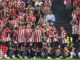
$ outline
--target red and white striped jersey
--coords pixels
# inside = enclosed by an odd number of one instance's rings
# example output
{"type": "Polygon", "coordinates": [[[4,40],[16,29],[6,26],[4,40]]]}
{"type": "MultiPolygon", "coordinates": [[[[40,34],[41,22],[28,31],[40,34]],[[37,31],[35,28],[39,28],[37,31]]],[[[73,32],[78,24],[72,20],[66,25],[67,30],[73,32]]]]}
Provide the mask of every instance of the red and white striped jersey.
{"type": "Polygon", "coordinates": [[[43,4],[48,7],[52,5],[50,1],[49,4],[47,1],[43,4]]]}
{"type": "Polygon", "coordinates": [[[67,38],[67,32],[65,30],[61,32],[61,36],[64,37],[62,36],[66,37],[62,39],[62,44],[68,43],[67,38]]]}
{"type": "Polygon", "coordinates": [[[11,37],[9,33],[8,36],[6,39],[6,41],[10,41],[11,39],[11,37]]]}
{"type": "Polygon", "coordinates": [[[49,29],[47,32],[47,41],[45,42],[50,43],[52,43],[52,39],[48,36],[51,35],[51,31],[49,29]]]}
{"type": "Polygon", "coordinates": [[[26,29],[26,33],[27,41],[30,42],[34,42],[34,37],[33,36],[32,29],[26,29]]]}
{"type": "Polygon", "coordinates": [[[17,37],[18,42],[20,43],[25,42],[25,29],[20,30],[20,28],[17,32],[18,36],[17,37]]]}
{"type": "Polygon", "coordinates": [[[74,6],[77,4],[77,0],[74,0],[73,5],[74,6]]]}
{"type": "Polygon", "coordinates": [[[42,42],[42,30],[40,28],[39,30],[35,30],[34,32],[34,36],[35,42],[42,42]]]}
{"type": "Polygon", "coordinates": [[[18,7],[22,4],[20,3],[23,3],[25,7],[25,3],[22,1],[15,1],[17,7],[18,7]]]}
{"type": "Polygon", "coordinates": [[[0,24],[3,28],[4,27],[5,23],[1,20],[0,19],[0,24]]]}
{"type": "MultiPolygon", "coordinates": [[[[57,29],[53,29],[55,30],[53,31],[55,36],[59,35],[58,34],[58,30],[57,29]]],[[[58,42],[58,38],[54,37],[53,42],[58,42]]]]}
{"type": "Polygon", "coordinates": [[[78,34],[79,28],[80,27],[76,24],[72,24],[72,34],[78,34]]]}
{"type": "Polygon", "coordinates": [[[35,25],[35,22],[34,23],[33,20],[34,18],[34,22],[35,20],[36,22],[36,17],[34,16],[31,17],[30,14],[27,18],[27,24],[35,25]]]}
{"type": "Polygon", "coordinates": [[[6,39],[10,34],[7,32],[10,32],[10,29],[9,28],[5,28],[4,30],[6,39]]]}
{"type": "Polygon", "coordinates": [[[11,20],[10,23],[11,24],[19,23],[20,21],[19,22],[18,18],[15,20],[11,20]]]}

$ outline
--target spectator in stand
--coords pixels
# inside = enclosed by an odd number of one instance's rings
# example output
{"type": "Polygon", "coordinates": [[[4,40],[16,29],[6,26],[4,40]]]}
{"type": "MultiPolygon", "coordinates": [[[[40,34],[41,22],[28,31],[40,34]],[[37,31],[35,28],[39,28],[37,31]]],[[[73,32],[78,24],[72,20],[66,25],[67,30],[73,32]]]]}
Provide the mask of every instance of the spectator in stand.
{"type": "Polygon", "coordinates": [[[72,18],[74,21],[75,17],[77,20],[77,13],[76,8],[72,13],[72,18]]]}
{"type": "Polygon", "coordinates": [[[50,24],[50,25],[54,25],[55,19],[55,15],[53,15],[51,10],[49,10],[47,15],[46,18],[46,22],[50,24]]]}
{"type": "Polygon", "coordinates": [[[42,11],[40,6],[36,6],[36,9],[34,10],[34,14],[36,17],[36,26],[40,18],[40,15],[43,15],[43,11],[42,11]]]}
{"type": "Polygon", "coordinates": [[[50,0],[46,0],[44,4],[46,8],[47,7],[49,9],[50,9],[52,4],[50,0]]]}
{"type": "Polygon", "coordinates": [[[25,3],[25,7],[27,7],[29,3],[28,1],[30,0],[23,0],[25,3]]]}
{"type": "Polygon", "coordinates": [[[48,8],[44,8],[44,12],[45,16],[44,14],[44,19],[46,19],[47,14],[48,16],[48,10],[49,12],[48,8]]]}
{"type": "Polygon", "coordinates": [[[42,6],[43,3],[42,0],[39,0],[35,2],[35,6],[38,6],[36,5],[41,6],[42,6]]]}
{"type": "Polygon", "coordinates": [[[74,0],[73,3],[73,7],[76,7],[77,4],[77,0],[74,0]]]}
{"type": "Polygon", "coordinates": [[[72,10],[71,0],[64,0],[64,5],[65,5],[67,10],[68,16],[69,18],[71,15],[71,8],[72,10]]]}
{"type": "Polygon", "coordinates": [[[80,5],[80,0],[74,0],[73,3],[74,8],[75,7],[79,5],[80,5]]]}
{"type": "Polygon", "coordinates": [[[27,24],[29,24],[33,26],[34,26],[36,21],[36,17],[33,12],[32,10],[29,15],[28,15],[26,20],[27,24]]]}

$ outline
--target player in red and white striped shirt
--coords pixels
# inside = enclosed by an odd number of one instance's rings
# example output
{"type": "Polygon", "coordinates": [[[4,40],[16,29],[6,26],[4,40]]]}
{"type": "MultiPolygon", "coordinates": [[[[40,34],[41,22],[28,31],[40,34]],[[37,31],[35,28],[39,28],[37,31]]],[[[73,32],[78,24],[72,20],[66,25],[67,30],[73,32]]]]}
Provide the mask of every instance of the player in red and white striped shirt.
{"type": "Polygon", "coordinates": [[[1,37],[2,42],[4,42],[4,44],[7,40],[5,36],[5,32],[3,31],[2,30],[1,37]]]}
{"type": "Polygon", "coordinates": [[[67,38],[67,33],[63,26],[60,27],[61,31],[61,37],[60,37],[62,40],[62,48],[64,48],[67,44],[68,43],[67,38]]]}
{"type": "Polygon", "coordinates": [[[10,31],[10,29],[6,27],[4,30],[5,34],[4,35],[6,39],[6,42],[10,42],[11,38],[9,33],[10,31]]]}
{"type": "Polygon", "coordinates": [[[53,37],[54,39],[53,35],[54,37],[54,32],[51,26],[50,28],[49,26],[49,30],[47,32],[47,39],[46,43],[49,44],[47,45],[52,47],[53,45],[53,37]]]}
{"type": "Polygon", "coordinates": [[[27,29],[25,29],[26,33],[26,36],[27,40],[26,38],[27,41],[25,42],[29,43],[30,46],[33,46],[34,42],[34,40],[33,31],[31,27],[33,27],[31,25],[27,25],[27,29]]]}
{"type": "Polygon", "coordinates": [[[51,8],[52,3],[50,2],[52,1],[47,0],[44,4],[46,7],[51,8]]]}
{"type": "Polygon", "coordinates": [[[78,40],[79,27],[78,22],[76,19],[72,20],[70,23],[72,26],[72,31],[73,43],[76,44],[76,40],[78,40]]]}
{"type": "Polygon", "coordinates": [[[26,32],[24,28],[22,28],[24,27],[20,25],[18,30],[16,31],[17,33],[17,38],[18,46],[18,50],[20,53],[20,57],[22,57],[21,53],[23,52],[21,51],[24,51],[25,42],[26,38],[25,40],[25,34],[26,32]]]}
{"type": "Polygon", "coordinates": [[[25,29],[22,28],[22,26],[19,26],[19,30],[18,28],[17,33],[18,37],[17,35],[17,40],[19,44],[19,47],[24,46],[25,38],[25,29]]]}
{"type": "Polygon", "coordinates": [[[51,31],[51,35],[55,38],[53,38],[53,42],[58,42],[58,37],[57,39],[58,33],[58,31],[55,26],[53,26],[51,31]]]}
{"type": "Polygon", "coordinates": [[[52,39],[50,38],[51,32],[51,27],[47,32],[47,39],[46,43],[52,43],[52,39]]]}
{"type": "Polygon", "coordinates": [[[59,43],[58,38],[58,31],[54,25],[53,27],[51,27],[49,31],[46,33],[49,33],[49,36],[47,37],[49,37],[47,41],[48,43],[52,43],[51,46],[55,45],[54,46],[54,47],[58,47],[59,43]],[[54,43],[54,44],[53,45],[53,43],[54,43]]]}
{"type": "Polygon", "coordinates": [[[7,53],[10,53],[8,52],[9,50],[11,45],[11,41],[10,30],[9,28],[5,27],[5,28],[2,32],[1,38],[3,42],[8,48],[7,53]]]}
{"type": "Polygon", "coordinates": [[[36,42],[38,47],[41,48],[42,46],[42,28],[41,30],[39,26],[36,26],[34,33],[34,37],[35,41],[36,42]]]}
{"type": "Polygon", "coordinates": [[[58,37],[59,39],[58,33],[58,29],[57,31],[56,26],[53,26],[53,36],[54,38],[53,39],[54,47],[58,48],[59,44],[59,42],[58,37]]]}

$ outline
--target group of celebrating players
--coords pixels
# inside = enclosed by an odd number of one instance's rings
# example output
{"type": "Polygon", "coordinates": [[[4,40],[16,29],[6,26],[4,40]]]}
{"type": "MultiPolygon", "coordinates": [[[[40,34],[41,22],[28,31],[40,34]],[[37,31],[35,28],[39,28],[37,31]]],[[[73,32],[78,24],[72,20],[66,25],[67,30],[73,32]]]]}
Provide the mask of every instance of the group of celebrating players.
{"type": "Polygon", "coordinates": [[[57,25],[52,25],[48,22],[47,24],[45,18],[48,13],[51,15],[52,14],[51,7],[51,1],[53,0],[38,0],[40,1],[37,0],[27,0],[29,1],[25,0],[24,1],[22,0],[0,0],[0,14],[1,12],[0,17],[0,46],[7,46],[7,51],[6,56],[7,54],[6,58],[30,58],[34,57],[38,58],[42,57],[41,58],[56,58],[59,57],[60,59],[62,55],[65,59],[65,57],[69,57],[70,56],[70,51],[74,51],[75,51],[75,47],[74,49],[72,42],[69,46],[67,38],[67,33],[63,26],[60,27],[61,33],[61,35],[57,35],[59,34],[57,29],[56,26],[57,25]],[[68,47],[69,48],[72,50],[69,51],[68,47]],[[35,3],[36,1],[38,1],[36,4],[35,3]],[[62,46],[62,51],[61,49],[62,46]],[[62,45],[61,43],[62,41],[62,45]],[[35,7],[34,5],[35,4],[35,7]],[[62,54],[63,53],[65,54],[62,54]]]}

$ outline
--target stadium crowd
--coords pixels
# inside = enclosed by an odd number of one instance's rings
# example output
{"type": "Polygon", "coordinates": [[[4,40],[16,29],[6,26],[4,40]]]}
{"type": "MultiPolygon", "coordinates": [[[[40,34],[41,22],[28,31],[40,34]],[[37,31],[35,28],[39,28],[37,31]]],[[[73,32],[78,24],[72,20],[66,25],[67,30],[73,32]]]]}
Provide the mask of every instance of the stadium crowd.
{"type": "MultiPolygon", "coordinates": [[[[72,19],[70,23],[72,26],[72,38],[68,38],[67,36],[67,32],[62,25],[60,28],[61,32],[61,34],[59,37],[58,32],[58,31],[56,27],[58,25],[55,25],[55,16],[52,12],[52,4],[53,0],[0,0],[0,46],[7,46],[7,52],[5,56],[5,58],[26,58],[24,59],[31,58],[50,58],[48,59],[55,58],[72,58],[77,55],[77,52],[76,52],[79,47],[77,47],[78,35],[79,32],[77,31],[79,30],[78,27],[79,26],[78,19],[78,15],[80,18],[79,12],[80,14],[80,0],[79,1],[79,3],[77,3],[77,0],[74,0],[74,9],[72,13],[72,19]],[[61,40],[62,42],[59,41],[61,40]]],[[[66,7],[70,9],[71,9],[71,6],[70,5],[65,3],[66,7]]],[[[3,53],[0,53],[0,57],[1,55],[3,53]]],[[[80,51],[79,49],[78,53],[80,51]]],[[[80,53],[78,54],[79,56],[80,54],[80,53]]],[[[80,56],[79,57],[80,59],[80,56]]]]}

